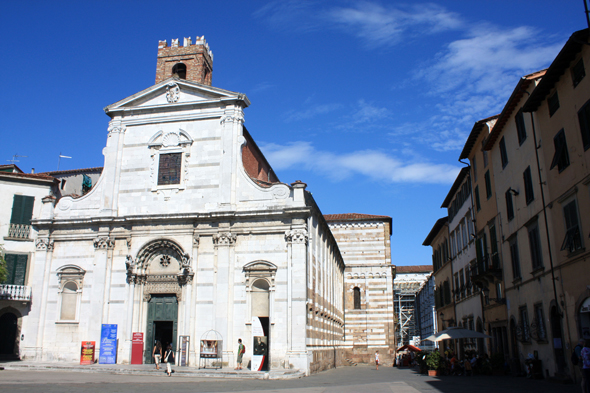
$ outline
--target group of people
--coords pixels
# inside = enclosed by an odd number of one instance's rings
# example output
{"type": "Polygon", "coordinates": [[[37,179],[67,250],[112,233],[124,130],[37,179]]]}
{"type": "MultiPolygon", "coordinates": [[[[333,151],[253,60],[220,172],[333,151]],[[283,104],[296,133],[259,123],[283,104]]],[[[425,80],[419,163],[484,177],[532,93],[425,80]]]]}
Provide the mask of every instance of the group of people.
{"type": "Polygon", "coordinates": [[[467,356],[461,359],[454,353],[451,351],[446,356],[445,360],[446,370],[448,375],[461,375],[470,376],[474,374],[474,373],[481,374],[485,373],[485,370],[490,369],[490,363],[488,355],[484,354],[478,357],[474,352],[471,357],[467,356]]]}
{"type": "Polygon", "coordinates": [[[163,355],[161,350],[163,349],[162,345],[160,341],[156,341],[153,351],[152,356],[153,356],[156,368],[158,371],[160,368],[160,363],[162,362],[166,363],[166,372],[169,377],[171,376],[172,372],[171,366],[174,362],[174,352],[171,343],[167,345],[163,355]]]}
{"type": "Polygon", "coordinates": [[[577,364],[580,368],[582,373],[582,382],[581,380],[582,393],[590,393],[590,339],[580,339],[578,343],[574,349],[573,357],[577,360],[577,364]]]}

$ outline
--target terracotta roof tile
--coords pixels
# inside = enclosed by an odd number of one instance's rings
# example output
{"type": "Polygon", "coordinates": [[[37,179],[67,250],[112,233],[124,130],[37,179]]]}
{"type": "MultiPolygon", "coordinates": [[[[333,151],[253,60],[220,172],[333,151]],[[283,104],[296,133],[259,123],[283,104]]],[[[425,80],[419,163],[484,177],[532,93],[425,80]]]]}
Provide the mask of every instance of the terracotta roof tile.
{"type": "Polygon", "coordinates": [[[91,168],[85,168],[68,170],[43,172],[43,174],[50,175],[50,176],[55,175],[73,174],[77,173],[98,172],[98,171],[102,172],[103,168],[104,167],[93,167],[91,168]]]}
{"type": "Polygon", "coordinates": [[[397,265],[396,268],[396,273],[421,273],[432,272],[433,270],[433,266],[431,265],[419,265],[403,266],[397,265]]]}
{"type": "Polygon", "coordinates": [[[374,215],[354,213],[347,213],[345,214],[325,214],[324,217],[327,221],[354,221],[361,220],[380,219],[384,219],[391,220],[391,217],[382,215],[374,215]]]}

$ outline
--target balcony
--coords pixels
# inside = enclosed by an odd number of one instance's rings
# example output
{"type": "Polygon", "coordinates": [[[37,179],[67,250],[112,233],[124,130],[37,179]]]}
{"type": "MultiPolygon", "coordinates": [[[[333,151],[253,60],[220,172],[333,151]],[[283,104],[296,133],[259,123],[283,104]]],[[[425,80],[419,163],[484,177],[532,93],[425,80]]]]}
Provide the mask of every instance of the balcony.
{"type": "Polygon", "coordinates": [[[31,299],[31,287],[27,286],[20,285],[16,285],[0,284],[0,300],[9,300],[29,302],[31,299]]]}
{"type": "Polygon", "coordinates": [[[5,239],[14,240],[32,240],[30,237],[31,225],[19,224],[10,223],[8,235],[5,239]]]}
{"type": "Polygon", "coordinates": [[[502,271],[499,257],[498,253],[491,254],[493,255],[486,254],[483,258],[479,258],[470,264],[471,272],[471,277],[472,281],[476,282],[494,282],[495,279],[502,279],[502,271]]]}

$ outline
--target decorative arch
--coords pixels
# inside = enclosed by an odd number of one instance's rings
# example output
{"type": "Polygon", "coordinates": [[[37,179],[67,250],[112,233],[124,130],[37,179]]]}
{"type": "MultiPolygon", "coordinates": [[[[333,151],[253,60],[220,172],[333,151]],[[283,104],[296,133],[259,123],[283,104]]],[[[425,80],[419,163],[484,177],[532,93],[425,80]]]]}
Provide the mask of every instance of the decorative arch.
{"type": "Polygon", "coordinates": [[[149,261],[157,254],[161,254],[164,253],[174,257],[179,261],[182,261],[182,265],[186,264],[190,265],[190,255],[184,252],[184,251],[180,245],[173,241],[168,239],[157,239],[149,242],[141,248],[137,255],[135,265],[141,269],[147,269],[149,261]]]}
{"type": "Polygon", "coordinates": [[[149,301],[154,294],[175,294],[179,302],[182,298],[182,286],[191,281],[194,275],[191,266],[191,258],[189,254],[184,252],[181,246],[174,241],[169,239],[157,239],[149,242],[144,245],[137,254],[135,259],[130,255],[128,255],[126,264],[127,270],[127,282],[143,286],[144,300],[149,301]],[[149,266],[155,261],[159,261],[160,266],[149,266]]]}
{"type": "Polygon", "coordinates": [[[270,262],[262,260],[257,260],[244,265],[243,270],[245,276],[246,282],[246,286],[247,290],[251,291],[253,289],[253,285],[258,279],[262,279],[268,282],[269,287],[269,291],[274,291],[275,287],[275,281],[277,266],[270,262]]]}

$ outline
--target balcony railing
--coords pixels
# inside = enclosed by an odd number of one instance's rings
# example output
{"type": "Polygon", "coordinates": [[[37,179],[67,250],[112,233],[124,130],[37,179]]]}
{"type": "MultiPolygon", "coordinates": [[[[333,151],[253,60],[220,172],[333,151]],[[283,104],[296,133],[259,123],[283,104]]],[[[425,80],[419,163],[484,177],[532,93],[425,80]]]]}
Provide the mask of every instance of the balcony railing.
{"type": "Polygon", "coordinates": [[[30,238],[30,233],[31,225],[19,224],[10,223],[8,235],[8,238],[20,240],[29,240],[30,238]]]}
{"type": "Polygon", "coordinates": [[[31,287],[27,286],[20,285],[16,285],[0,284],[0,300],[30,301],[31,299],[31,287]]]}

